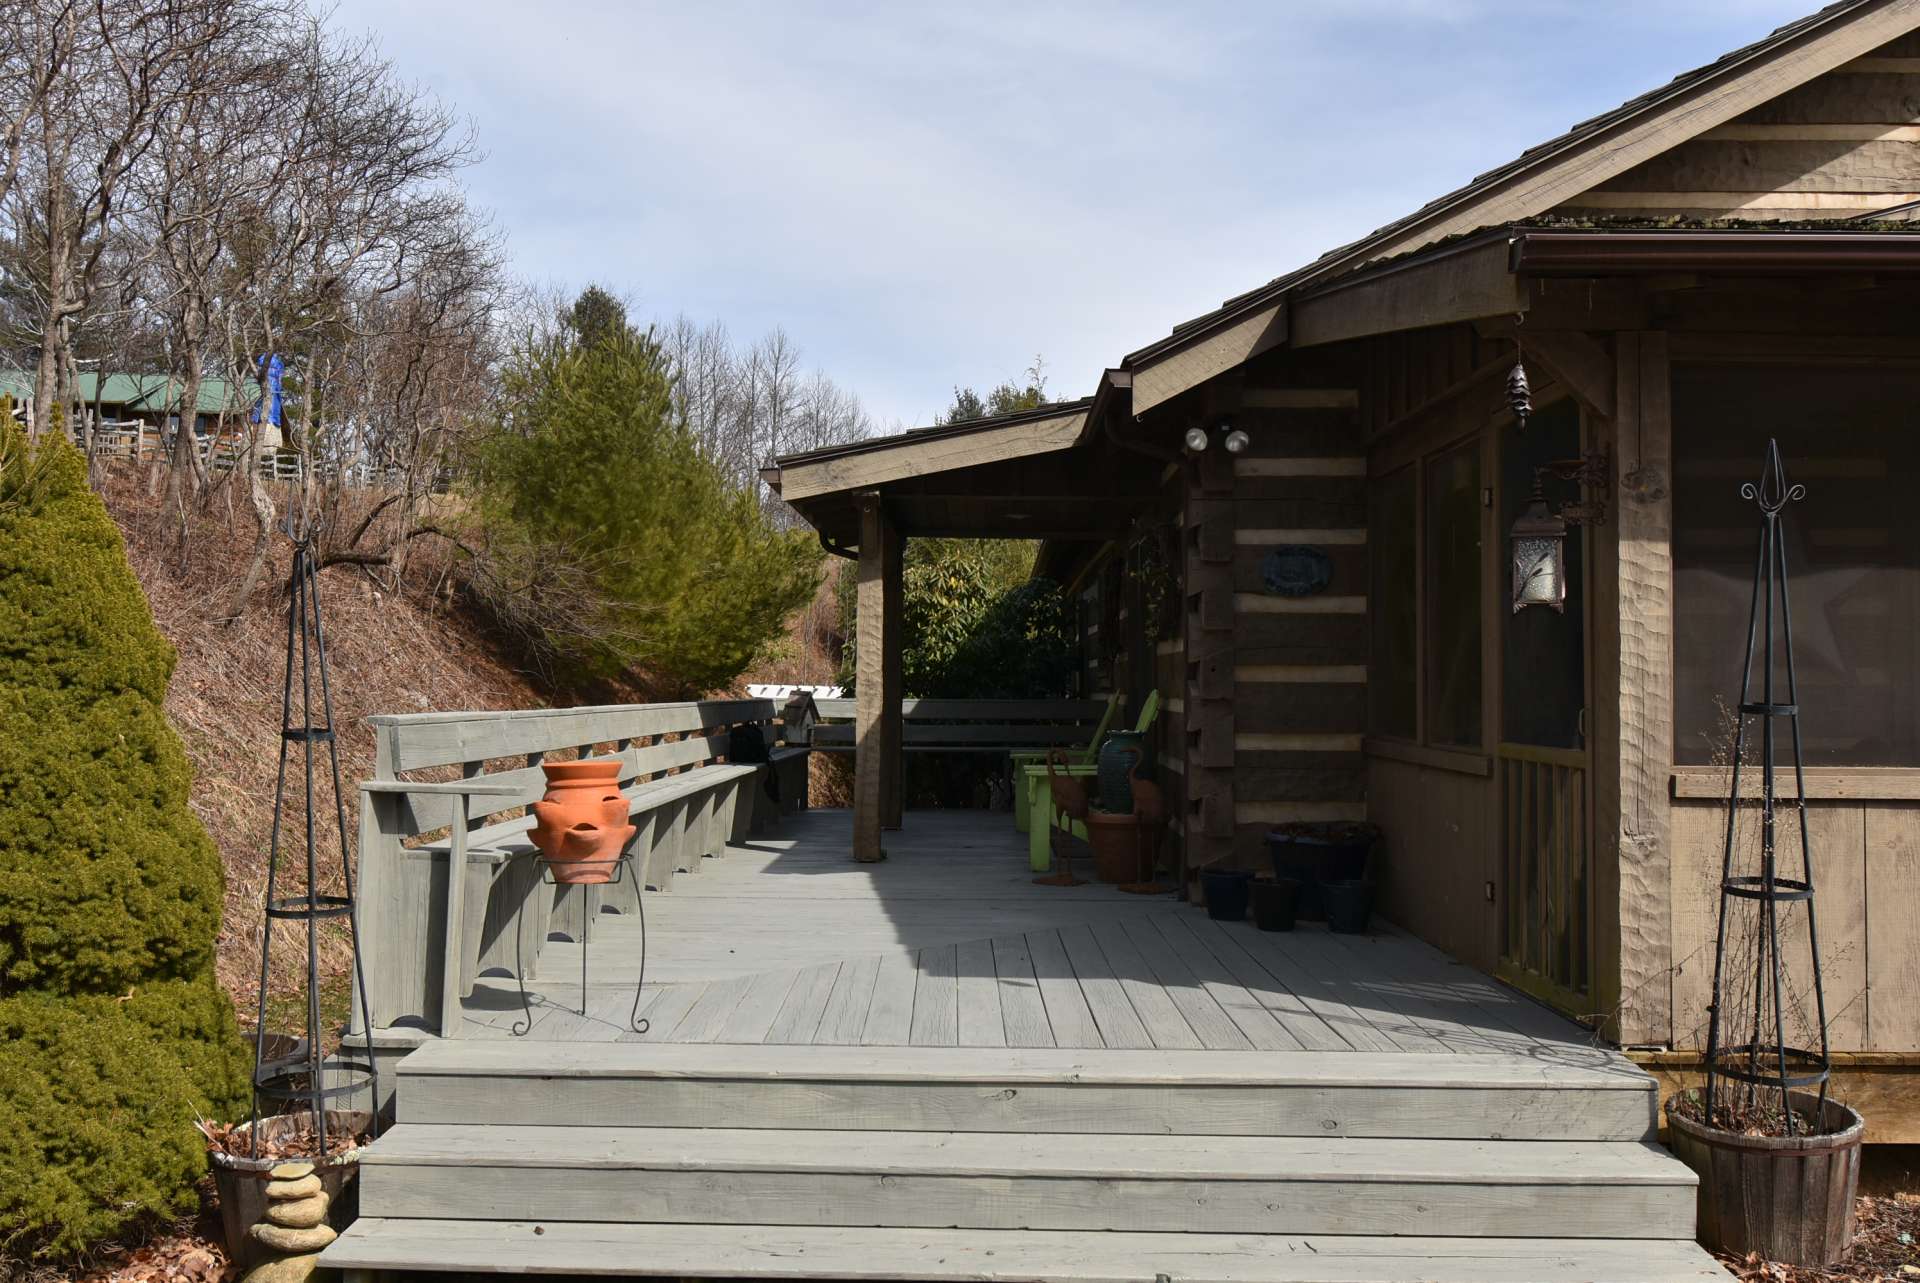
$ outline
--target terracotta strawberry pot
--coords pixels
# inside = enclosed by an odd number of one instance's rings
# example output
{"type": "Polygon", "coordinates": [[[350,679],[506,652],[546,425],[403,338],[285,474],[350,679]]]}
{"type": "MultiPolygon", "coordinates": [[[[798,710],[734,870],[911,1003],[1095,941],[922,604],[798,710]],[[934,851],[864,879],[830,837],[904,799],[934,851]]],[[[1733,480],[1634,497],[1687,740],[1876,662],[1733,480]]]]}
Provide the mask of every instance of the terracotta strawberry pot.
{"type": "Polygon", "coordinates": [[[536,821],[531,837],[551,867],[555,882],[565,885],[603,884],[610,881],[620,853],[637,828],[627,823],[628,803],[617,783],[621,763],[618,758],[598,758],[542,765],[548,786],[544,799],[531,806],[536,821]]]}

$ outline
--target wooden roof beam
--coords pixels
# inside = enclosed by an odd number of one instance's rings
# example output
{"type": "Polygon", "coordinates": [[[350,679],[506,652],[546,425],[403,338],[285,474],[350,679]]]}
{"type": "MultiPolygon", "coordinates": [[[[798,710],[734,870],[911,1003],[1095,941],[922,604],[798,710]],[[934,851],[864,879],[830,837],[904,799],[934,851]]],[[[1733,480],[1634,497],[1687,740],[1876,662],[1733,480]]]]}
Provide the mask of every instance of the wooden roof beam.
{"type": "Polygon", "coordinates": [[[1065,450],[1081,442],[1090,420],[1085,404],[1055,414],[1025,418],[1015,422],[983,426],[977,430],[918,435],[910,433],[867,448],[814,460],[798,459],[779,468],[779,493],[790,503],[839,492],[869,489],[916,477],[1065,450]]]}
{"type": "Polygon", "coordinates": [[[1462,243],[1458,247],[1355,274],[1296,300],[1293,305],[1290,346],[1302,348],[1403,330],[1523,314],[1531,304],[1526,282],[1510,271],[1509,237],[1499,234],[1462,243]]]}

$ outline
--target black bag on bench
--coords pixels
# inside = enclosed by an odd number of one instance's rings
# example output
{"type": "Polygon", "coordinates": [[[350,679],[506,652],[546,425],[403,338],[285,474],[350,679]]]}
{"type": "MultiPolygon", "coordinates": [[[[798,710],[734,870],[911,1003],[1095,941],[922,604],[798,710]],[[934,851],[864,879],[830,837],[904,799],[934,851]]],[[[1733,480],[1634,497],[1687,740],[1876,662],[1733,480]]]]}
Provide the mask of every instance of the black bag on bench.
{"type": "MultiPolygon", "coordinates": [[[[770,763],[771,757],[761,725],[748,723],[732,726],[729,731],[727,758],[731,763],[770,763]]],[[[777,804],[780,800],[780,790],[777,774],[771,770],[763,773],[764,787],[769,799],[777,804]]]]}

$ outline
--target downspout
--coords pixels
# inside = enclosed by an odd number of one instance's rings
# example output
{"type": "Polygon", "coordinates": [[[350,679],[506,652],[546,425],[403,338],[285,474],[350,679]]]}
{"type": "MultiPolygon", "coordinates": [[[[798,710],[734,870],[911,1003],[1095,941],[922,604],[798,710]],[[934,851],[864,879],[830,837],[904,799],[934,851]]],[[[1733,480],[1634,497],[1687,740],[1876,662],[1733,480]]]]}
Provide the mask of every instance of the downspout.
{"type": "Polygon", "coordinates": [[[818,539],[821,547],[829,554],[848,560],[857,560],[859,555],[857,549],[852,549],[844,545],[836,545],[825,531],[821,529],[818,533],[818,539]]]}

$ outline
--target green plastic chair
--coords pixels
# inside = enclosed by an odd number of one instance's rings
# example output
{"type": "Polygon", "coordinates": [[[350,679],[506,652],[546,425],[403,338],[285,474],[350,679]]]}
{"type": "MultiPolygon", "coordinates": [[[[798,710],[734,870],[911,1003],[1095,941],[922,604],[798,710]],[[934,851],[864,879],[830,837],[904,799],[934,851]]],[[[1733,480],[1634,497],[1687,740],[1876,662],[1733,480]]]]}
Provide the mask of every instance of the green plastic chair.
{"type": "MultiPolygon", "coordinates": [[[[1028,816],[1031,800],[1026,767],[1045,766],[1048,749],[1018,750],[1010,753],[1017,831],[1028,831],[1028,816]]],[[[1116,691],[1110,697],[1105,709],[1090,738],[1088,748],[1063,750],[1069,764],[1084,764],[1091,761],[1118,712],[1124,696],[1116,691]]]]}
{"type": "MultiPolygon", "coordinates": [[[[1044,779],[1046,752],[1013,754],[1017,829],[1029,833],[1031,862],[1034,868],[1044,870],[1050,863],[1050,850],[1047,844],[1049,825],[1053,822],[1051,798],[1044,779]],[[1037,812],[1045,810],[1047,823],[1036,824],[1037,812]],[[1022,757],[1033,760],[1022,763],[1022,757]]],[[[1109,706],[1109,719],[1103,719],[1088,749],[1066,751],[1067,767],[1091,770],[1118,699],[1117,694],[1109,706]]],[[[1134,727],[1135,732],[1144,733],[1152,728],[1160,707],[1160,694],[1155,690],[1148,693],[1134,727]]],[[[1074,834],[1085,837],[1081,826],[1074,825],[1074,834]]]]}

